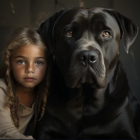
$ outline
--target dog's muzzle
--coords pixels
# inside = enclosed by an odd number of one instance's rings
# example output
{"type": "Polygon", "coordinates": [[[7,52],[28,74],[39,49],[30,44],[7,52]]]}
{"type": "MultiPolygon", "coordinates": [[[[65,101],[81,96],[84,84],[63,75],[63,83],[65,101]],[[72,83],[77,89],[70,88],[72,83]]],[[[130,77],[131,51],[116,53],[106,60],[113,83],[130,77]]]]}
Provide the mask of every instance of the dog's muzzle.
{"type": "Polygon", "coordinates": [[[100,87],[104,87],[105,83],[105,68],[103,56],[100,51],[96,49],[91,49],[93,50],[78,50],[74,52],[71,58],[71,62],[70,65],[69,70],[66,76],[66,82],[67,86],[72,88],[77,87],[81,87],[82,84],[88,83],[92,85],[93,87],[97,86],[100,87]]]}

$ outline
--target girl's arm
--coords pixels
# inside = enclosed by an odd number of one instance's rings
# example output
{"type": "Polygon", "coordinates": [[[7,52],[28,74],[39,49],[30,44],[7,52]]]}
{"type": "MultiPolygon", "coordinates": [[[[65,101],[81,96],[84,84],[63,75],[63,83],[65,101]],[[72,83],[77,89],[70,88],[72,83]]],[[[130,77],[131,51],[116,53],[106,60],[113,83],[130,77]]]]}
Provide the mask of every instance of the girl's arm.
{"type": "Polygon", "coordinates": [[[31,136],[26,136],[20,133],[19,132],[15,126],[11,117],[10,109],[9,108],[4,106],[5,105],[6,95],[4,91],[0,88],[0,138],[5,139],[33,139],[33,137],[31,136]]]}

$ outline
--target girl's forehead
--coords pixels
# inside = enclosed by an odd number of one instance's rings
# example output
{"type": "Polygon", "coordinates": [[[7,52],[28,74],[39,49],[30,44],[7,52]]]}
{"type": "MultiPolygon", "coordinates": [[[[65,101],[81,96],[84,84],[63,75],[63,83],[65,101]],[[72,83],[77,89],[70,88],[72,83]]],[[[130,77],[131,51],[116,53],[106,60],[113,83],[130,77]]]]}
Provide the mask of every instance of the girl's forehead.
{"type": "Polygon", "coordinates": [[[28,45],[25,45],[21,47],[20,47],[14,51],[12,55],[22,55],[30,57],[30,56],[34,56],[35,57],[36,56],[40,56],[45,57],[46,55],[46,53],[45,49],[41,49],[43,48],[36,45],[32,44],[28,45]]]}

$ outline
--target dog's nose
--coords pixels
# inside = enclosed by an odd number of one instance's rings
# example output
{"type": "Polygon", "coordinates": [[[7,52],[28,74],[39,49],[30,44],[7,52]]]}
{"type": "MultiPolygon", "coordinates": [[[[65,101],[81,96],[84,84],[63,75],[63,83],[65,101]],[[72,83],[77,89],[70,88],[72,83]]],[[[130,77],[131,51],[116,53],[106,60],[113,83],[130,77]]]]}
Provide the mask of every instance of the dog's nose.
{"type": "Polygon", "coordinates": [[[83,51],[81,51],[78,55],[78,60],[82,62],[83,65],[87,65],[87,64],[91,65],[95,63],[96,63],[97,59],[98,59],[98,55],[95,51],[85,50],[83,51]]]}

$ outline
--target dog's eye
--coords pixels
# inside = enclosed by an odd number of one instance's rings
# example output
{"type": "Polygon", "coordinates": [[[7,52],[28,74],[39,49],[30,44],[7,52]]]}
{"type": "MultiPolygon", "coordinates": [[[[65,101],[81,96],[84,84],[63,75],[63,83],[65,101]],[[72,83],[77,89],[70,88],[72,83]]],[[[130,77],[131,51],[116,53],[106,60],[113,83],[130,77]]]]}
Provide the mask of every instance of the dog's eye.
{"type": "Polygon", "coordinates": [[[70,38],[73,37],[73,33],[72,30],[68,30],[66,33],[66,36],[70,38]]]}
{"type": "Polygon", "coordinates": [[[104,31],[102,35],[104,38],[109,38],[110,37],[110,33],[108,31],[104,31]]]}

